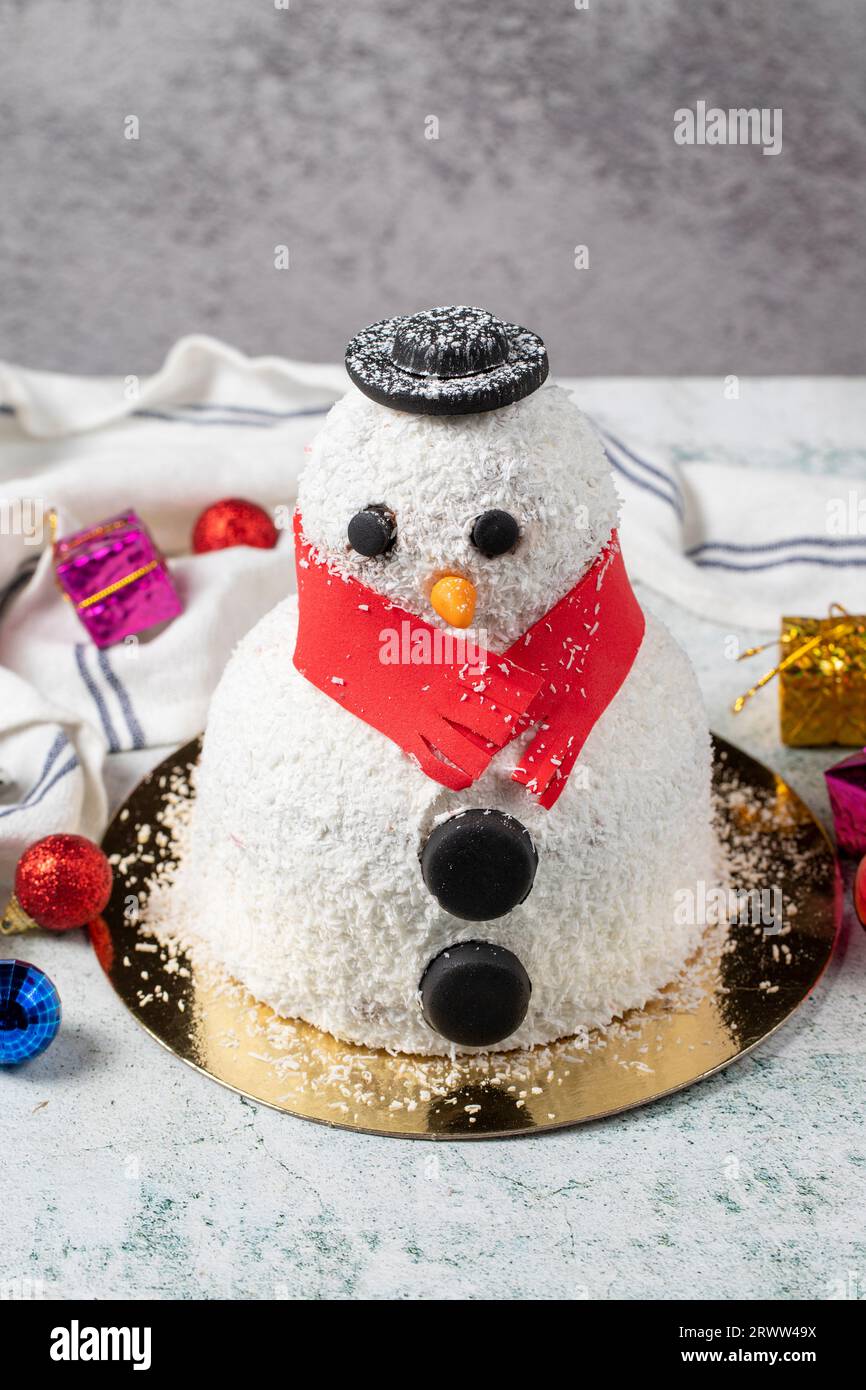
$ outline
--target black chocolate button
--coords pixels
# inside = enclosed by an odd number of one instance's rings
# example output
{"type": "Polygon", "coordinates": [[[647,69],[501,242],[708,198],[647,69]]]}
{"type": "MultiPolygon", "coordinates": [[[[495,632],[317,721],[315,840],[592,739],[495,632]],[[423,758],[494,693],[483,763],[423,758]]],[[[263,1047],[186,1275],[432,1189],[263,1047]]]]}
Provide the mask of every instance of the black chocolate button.
{"type": "Polygon", "coordinates": [[[349,523],[347,533],[350,546],[358,553],[369,558],[385,553],[393,543],[395,532],[394,517],[384,508],[374,504],[353,515],[349,523]]]}
{"type": "Polygon", "coordinates": [[[445,910],[455,916],[469,921],[487,921],[503,916],[526,898],[532,887],[538,861],[530,834],[517,819],[499,810],[473,808],[454,815],[434,828],[424,847],[420,861],[425,884],[445,910]]]}
{"type": "Polygon", "coordinates": [[[493,509],[483,513],[475,520],[471,535],[472,542],[479,551],[488,558],[500,556],[513,548],[519,537],[519,524],[509,512],[499,509],[493,509]]]}
{"type": "Polygon", "coordinates": [[[526,1015],[531,993],[531,982],[525,969],[517,957],[504,947],[480,940],[452,945],[445,949],[428,964],[420,984],[422,1008],[425,1019],[433,1029],[448,1040],[463,1046],[488,1047],[504,1040],[517,1030],[526,1015]]]}

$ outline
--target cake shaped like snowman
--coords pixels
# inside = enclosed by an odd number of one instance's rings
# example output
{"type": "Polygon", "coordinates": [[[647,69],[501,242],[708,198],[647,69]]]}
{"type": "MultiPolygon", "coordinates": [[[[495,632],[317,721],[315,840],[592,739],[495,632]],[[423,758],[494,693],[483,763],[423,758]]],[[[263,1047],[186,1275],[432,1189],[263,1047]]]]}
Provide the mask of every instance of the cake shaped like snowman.
{"type": "Polygon", "coordinates": [[[352,386],[327,416],[301,480],[295,530],[298,591],[264,617],[235,650],[212,701],[188,839],[172,890],[173,913],[258,1000],[353,1043],[425,1054],[534,1045],[600,1026],[645,1003],[675,976],[697,945],[703,923],[678,910],[681,892],[714,877],[709,736],[696,681],[687,659],[661,624],[642,612],[628,581],[616,532],[618,504],[608,461],[594,432],[563,390],[547,382],[547,356],[541,339],[478,308],[448,307],[377,323],[350,342],[346,360],[352,386]]]}

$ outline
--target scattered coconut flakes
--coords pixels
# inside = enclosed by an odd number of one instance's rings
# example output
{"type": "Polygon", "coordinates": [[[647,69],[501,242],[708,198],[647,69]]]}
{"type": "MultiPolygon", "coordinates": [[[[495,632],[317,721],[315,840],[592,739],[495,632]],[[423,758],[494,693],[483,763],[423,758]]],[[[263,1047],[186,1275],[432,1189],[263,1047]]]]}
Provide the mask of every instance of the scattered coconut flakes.
{"type": "MultiPolygon", "coordinates": [[[[732,991],[718,980],[719,960],[738,951],[741,937],[723,917],[707,925],[699,949],[678,974],[640,1010],[613,1021],[607,1027],[534,1049],[453,1057],[427,1057],[390,1053],[384,1075],[381,1054],[342,1042],[299,1021],[281,1018],[257,1002],[227,974],[199,939],[173,934],[154,914],[148,915],[149,900],[166,902],[192,811],[191,777],[177,769],[159,781],[165,795],[155,821],[169,852],[159,864],[143,848],[152,839],[135,826],[136,849],[111,861],[129,883],[138,864],[148,865],[142,933],[134,948],[157,956],[166,982],[138,995],[140,1007],[171,1002],[175,980],[188,981],[194,969],[200,996],[234,1009],[237,1028],[223,1030],[215,1042],[228,1053],[245,1055],[265,1066],[286,1088],[278,1100],[289,1107],[303,1095],[321,1097],[325,1107],[364,1123],[366,1110],[386,1104],[393,1111],[414,1111],[418,1104],[457,1104],[457,1095],[473,1084],[511,1095],[517,1108],[525,1108],[527,1096],[540,1097],[560,1086],[591,1058],[607,1051],[613,1065],[642,1073],[653,1073],[650,1063],[622,1053],[627,1048],[646,1057],[651,1044],[639,1041],[649,1015],[660,1026],[653,1038],[656,1055],[672,1044],[681,1048],[685,1039],[661,1032],[663,1025],[674,1026],[680,1014],[696,1012],[710,991],[721,997],[732,991]]],[[[744,890],[767,885],[778,864],[779,820],[792,831],[785,844],[788,879],[806,893],[815,877],[826,873],[825,858],[813,836],[799,850],[796,831],[807,815],[795,797],[781,803],[782,791],[741,786],[732,768],[716,780],[716,824],[723,849],[720,882],[744,890]]],[[[797,903],[784,903],[782,928],[765,935],[766,978],[758,985],[763,994],[779,993],[778,979],[794,962],[788,918],[796,915],[797,903]]],[[[472,1124],[480,1107],[473,1103],[462,1106],[472,1124]]],[[[175,1007],[184,1013],[184,1000],[178,999],[175,1007]]],[[[556,1118],[556,1111],[545,1110],[548,1120],[556,1118]]]]}

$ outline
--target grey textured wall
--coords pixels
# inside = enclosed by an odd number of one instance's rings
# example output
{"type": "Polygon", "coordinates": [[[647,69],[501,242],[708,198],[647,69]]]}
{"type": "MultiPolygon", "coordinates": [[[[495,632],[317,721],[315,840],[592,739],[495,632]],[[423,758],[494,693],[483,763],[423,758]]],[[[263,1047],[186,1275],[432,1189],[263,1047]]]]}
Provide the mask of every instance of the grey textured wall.
{"type": "Polygon", "coordinates": [[[176,336],[198,329],[220,335],[249,351],[336,359],[349,333],[376,317],[443,301],[481,302],[542,332],[559,373],[851,372],[864,370],[863,226],[866,5],[859,0],[593,0],[580,12],[567,0],[291,0],[288,13],[266,0],[0,0],[0,254],[0,355],[34,365],[81,371],[140,372],[154,368],[176,336]],[[673,111],[700,98],[719,106],[783,107],[783,152],[771,159],[753,147],[677,147],[673,111]],[[290,246],[290,270],[274,269],[274,246],[290,246]],[[589,270],[572,265],[575,244],[589,246],[589,270]],[[126,116],[138,116],[140,139],[123,138],[126,116]],[[440,120],[439,140],[424,139],[429,114],[440,120]]]}

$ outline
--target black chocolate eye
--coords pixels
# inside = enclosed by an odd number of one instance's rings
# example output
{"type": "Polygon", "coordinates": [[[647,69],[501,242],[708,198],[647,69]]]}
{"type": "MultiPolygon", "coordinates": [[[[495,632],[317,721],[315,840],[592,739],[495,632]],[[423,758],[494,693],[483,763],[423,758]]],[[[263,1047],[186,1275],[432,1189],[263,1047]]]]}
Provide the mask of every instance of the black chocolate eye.
{"type": "Polygon", "coordinates": [[[371,558],[386,553],[392,546],[396,537],[396,522],[394,516],[383,504],[371,504],[351,517],[347,533],[350,546],[360,555],[371,558]]]}
{"type": "Polygon", "coordinates": [[[501,555],[512,549],[519,538],[519,525],[515,518],[504,510],[494,509],[482,513],[474,522],[471,535],[471,541],[482,554],[489,558],[501,555]]]}

